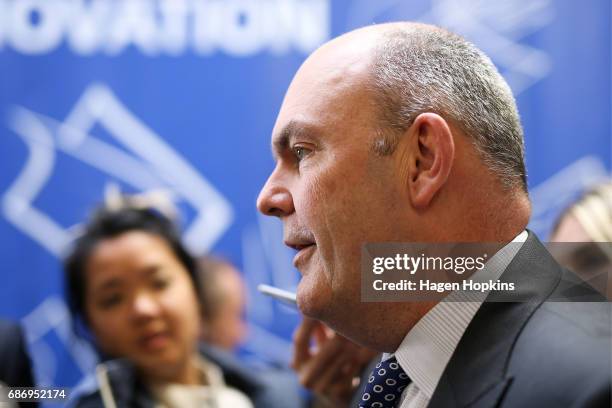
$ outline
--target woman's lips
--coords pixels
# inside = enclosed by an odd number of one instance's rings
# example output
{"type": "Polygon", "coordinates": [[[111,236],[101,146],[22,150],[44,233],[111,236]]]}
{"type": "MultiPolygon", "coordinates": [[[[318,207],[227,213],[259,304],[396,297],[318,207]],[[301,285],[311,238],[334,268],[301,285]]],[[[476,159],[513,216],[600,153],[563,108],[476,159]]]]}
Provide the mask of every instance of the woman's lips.
{"type": "Polygon", "coordinates": [[[140,346],[146,351],[153,352],[161,350],[165,348],[170,341],[170,336],[168,332],[160,332],[144,336],[139,342],[140,346]]]}

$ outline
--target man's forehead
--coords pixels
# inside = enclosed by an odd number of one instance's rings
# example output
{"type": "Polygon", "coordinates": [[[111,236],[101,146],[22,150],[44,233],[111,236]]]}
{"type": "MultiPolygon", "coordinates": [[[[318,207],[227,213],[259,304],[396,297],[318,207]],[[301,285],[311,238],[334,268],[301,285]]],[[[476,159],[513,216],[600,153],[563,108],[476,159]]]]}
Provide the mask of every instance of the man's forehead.
{"type": "Polygon", "coordinates": [[[287,91],[286,98],[291,100],[306,98],[314,91],[328,90],[330,92],[337,92],[346,86],[350,86],[355,81],[359,81],[369,76],[375,47],[381,35],[373,35],[370,30],[358,30],[333,39],[326,43],[313,52],[300,67],[294,77],[287,91]]]}
{"type": "Polygon", "coordinates": [[[370,79],[370,69],[369,60],[356,60],[352,63],[346,59],[339,61],[324,57],[309,59],[300,68],[294,77],[285,95],[278,117],[276,125],[285,128],[292,129],[297,128],[297,123],[308,122],[317,122],[321,117],[337,111],[343,107],[339,102],[343,101],[347,102],[354,97],[366,92],[368,88],[366,84],[370,79]]]}
{"type": "Polygon", "coordinates": [[[360,106],[368,106],[363,103],[365,98],[369,98],[369,87],[365,85],[370,79],[370,71],[373,49],[376,43],[377,36],[354,32],[330,41],[319,48],[303,63],[294,77],[287,91],[277,119],[271,139],[272,151],[275,156],[288,147],[293,137],[308,135],[315,136],[322,129],[342,118],[350,111],[354,111],[360,106]]]}
{"type": "Polygon", "coordinates": [[[370,55],[380,42],[383,37],[386,30],[385,26],[368,26],[342,35],[331,40],[324,44],[312,53],[308,60],[316,60],[328,58],[334,59],[338,57],[349,60],[352,64],[356,60],[360,60],[370,55]]]}
{"type": "Polygon", "coordinates": [[[314,83],[339,83],[342,79],[365,76],[369,73],[372,59],[372,49],[365,47],[341,46],[344,41],[340,43],[331,42],[323,46],[313,53],[302,65],[294,77],[292,84],[301,82],[314,83]]]}

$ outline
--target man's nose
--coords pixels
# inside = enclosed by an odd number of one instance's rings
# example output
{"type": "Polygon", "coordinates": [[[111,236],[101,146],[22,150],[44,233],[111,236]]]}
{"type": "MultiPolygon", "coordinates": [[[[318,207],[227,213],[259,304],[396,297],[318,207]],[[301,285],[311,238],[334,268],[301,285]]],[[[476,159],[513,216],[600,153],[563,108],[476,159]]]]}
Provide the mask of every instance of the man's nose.
{"type": "Polygon", "coordinates": [[[288,189],[277,180],[274,177],[274,172],[268,180],[260,192],[257,202],[257,207],[260,212],[265,215],[272,216],[281,217],[289,215],[294,212],[294,205],[292,196],[288,189]]]}

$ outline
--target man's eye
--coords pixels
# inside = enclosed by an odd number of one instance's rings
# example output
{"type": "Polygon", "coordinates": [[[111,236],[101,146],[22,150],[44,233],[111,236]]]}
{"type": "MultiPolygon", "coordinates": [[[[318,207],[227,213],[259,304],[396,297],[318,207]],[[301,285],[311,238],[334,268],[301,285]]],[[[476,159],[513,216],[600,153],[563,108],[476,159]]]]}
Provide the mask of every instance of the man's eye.
{"type": "Polygon", "coordinates": [[[298,162],[302,160],[310,154],[311,150],[302,146],[294,146],[293,149],[294,154],[298,162]]]}

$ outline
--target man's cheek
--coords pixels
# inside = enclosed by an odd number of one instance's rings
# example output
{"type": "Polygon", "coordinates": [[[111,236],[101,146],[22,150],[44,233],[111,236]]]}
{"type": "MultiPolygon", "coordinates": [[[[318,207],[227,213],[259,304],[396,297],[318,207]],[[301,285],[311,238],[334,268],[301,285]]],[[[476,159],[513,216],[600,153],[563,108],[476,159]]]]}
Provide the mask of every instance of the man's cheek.
{"type": "Polygon", "coordinates": [[[311,176],[305,186],[306,198],[312,201],[319,200],[325,196],[334,196],[336,188],[336,184],[333,180],[333,178],[326,175],[317,174],[312,176],[311,176]]]}
{"type": "Polygon", "coordinates": [[[321,218],[323,218],[327,209],[324,204],[327,199],[329,199],[329,196],[315,180],[315,182],[311,182],[303,189],[294,193],[294,205],[297,216],[301,221],[305,223],[305,227],[311,230],[311,232],[316,232],[312,229],[321,223],[321,218]]]}

